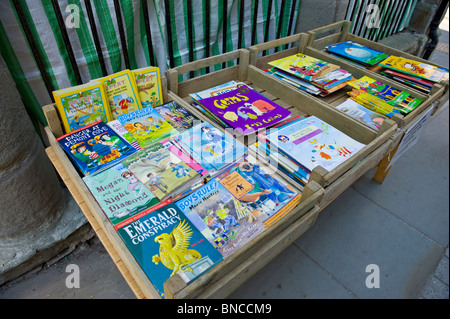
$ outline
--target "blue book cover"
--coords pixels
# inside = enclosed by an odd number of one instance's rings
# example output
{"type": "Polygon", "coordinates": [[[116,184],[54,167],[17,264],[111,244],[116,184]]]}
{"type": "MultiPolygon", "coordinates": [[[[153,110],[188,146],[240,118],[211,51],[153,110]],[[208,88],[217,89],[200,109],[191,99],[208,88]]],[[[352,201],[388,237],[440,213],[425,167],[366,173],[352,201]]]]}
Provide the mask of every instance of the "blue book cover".
{"type": "Polygon", "coordinates": [[[184,282],[189,283],[194,280],[213,267],[223,259],[221,254],[210,243],[178,207],[172,201],[165,201],[129,219],[129,224],[124,224],[117,231],[149,279],[160,294],[164,299],[164,282],[172,276],[180,276],[184,282]]]}
{"type": "Polygon", "coordinates": [[[133,147],[101,120],[100,120],[96,122],[64,135],[57,139],[58,142],[84,176],[92,174],[99,171],[112,164],[119,162],[126,157],[136,152],[136,149],[133,147]]]}
{"type": "Polygon", "coordinates": [[[363,45],[351,41],[347,41],[337,44],[328,46],[327,51],[351,60],[364,64],[370,65],[374,65],[386,59],[389,55],[379,51],[375,50],[363,45]]]}

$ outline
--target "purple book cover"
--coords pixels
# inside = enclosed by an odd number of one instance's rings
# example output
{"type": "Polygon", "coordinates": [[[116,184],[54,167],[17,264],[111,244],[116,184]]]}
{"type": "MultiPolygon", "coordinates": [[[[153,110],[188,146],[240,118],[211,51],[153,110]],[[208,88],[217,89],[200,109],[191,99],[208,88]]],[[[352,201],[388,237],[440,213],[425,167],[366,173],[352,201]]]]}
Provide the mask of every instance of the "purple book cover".
{"type": "Polygon", "coordinates": [[[239,88],[217,96],[203,99],[199,101],[204,107],[207,110],[227,123],[232,127],[245,135],[258,131],[261,129],[266,128],[286,119],[290,116],[291,112],[260,94],[247,86],[243,85],[239,88]]]}

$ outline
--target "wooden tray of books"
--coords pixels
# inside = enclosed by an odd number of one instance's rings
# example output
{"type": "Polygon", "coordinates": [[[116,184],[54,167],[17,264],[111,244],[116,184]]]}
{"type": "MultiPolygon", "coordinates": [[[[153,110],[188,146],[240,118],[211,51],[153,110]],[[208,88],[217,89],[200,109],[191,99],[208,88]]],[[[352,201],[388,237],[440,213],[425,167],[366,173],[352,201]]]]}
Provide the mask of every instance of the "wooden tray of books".
{"type": "MultiPolygon", "coordinates": [[[[188,115],[181,119],[183,111],[174,104],[173,93],[168,94],[165,77],[155,77],[161,80],[156,86],[148,85],[144,77],[136,77],[136,87],[142,86],[143,95],[138,99],[136,90],[122,89],[112,78],[132,73],[127,72],[109,76],[106,86],[107,96],[110,89],[122,99],[102,104],[102,86],[97,83],[70,89],[75,92],[65,100],[55,91],[55,104],[42,107],[48,123],[45,129],[50,145],[46,151],[56,169],[137,298],[220,298],[228,295],[313,225],[320,210],[318,204],[324,193],[323,188],[313,180],[302,191],[291,185],[284,175],[277,173],[270,164],[250,160],[251,156],[245,153],[213,176],[203,174],[205,165],[175,151],[174,145],[162,139],[170,123],[179,130],[174,135],[199,127],[212,127],[207,122],[194,123],[188,115]],[[115,104],[116,119],[103,122],[90,113],[99,111],[99,106],[115,104]],[[189,174],[200,177],[195,184],[174,184],[175,179],[189,179],[189,174]],[[142,117],[145,112],[145,127],[140,123],[131,130],[126,129],[128,122],[142,117]],[[132,103],[137,101],[150,104],[132,111],[132,103]],[[156,172],[163,178],[156,182],[150,177],[156,172]],[[150,94],[151,87],[159,88],[159,93],[150,94]],[[63,121],[64,112],[75,108],[63,121]],[[75,126],[68,133],[64,126],[75,126]],[[148,181],[141,180],[141,176],[148,176],[148,181]],[[93,86],[101,91],[91,91],[93,86]]],[[[239,144],[224,138],[233,147],[239,144]]],[[[61,94],[67,97],[65,89],[61,94]]]]}
{"type": "MultiPolygon", "coordinates": [[[[323,167],[330,164],[326,160],[327,156],[319,151],[321,159],[313,156],[306,160],[315,161],[315,167],[310,171],[299,163],[294,168],[288,167],[295,159],[294,153],[290,154],[284,149],[280,149],[286,156],[279,158],[285,160],[285,165],[278,166],[293,179],[305,183],[301,178],[304,172],[310,173],[308,181],[315,181],[326,189],[320,204],[322,208],[326,206],[363,174],[377,164],[387,152],[391,142],[390,138],[395,132],[398,126],[394,121],[387,119],[378,131],[372,130],[362,123],[332,108],[326,106],[315,99],[305,98],[294,88],[286,85],[279,80],[268,76],[260,69],[247,63],[249,59],[249,51],[243,49],[193,62],[171,69],[166,72],[169,90],[168,95],[182,105],[201,118],[209,121],[218,128],[227,131],[217,120],[217,114],[224,113],[219,111],[214,118],[207,110],[192,106],[193,97],[202,96],[203,91],[211,88],[226,85],[231,81],[243,82],[247,87],[258,92],[278,105],[290,111],[292,117],[303,116],[311,118],[313,115],[353,140],[365,145],[340,164],[328,171],[323,167]],[[190,79],[179,82],[179,76],[218,64],[238,61],[229,67],[190,79]],[[291,161],[286,161],[287,157],[291,161]]],[[[260,145],[262,136],[258,135],[258,145],[253,135],[249,134],[245,141],[251,150],[257,145],[256,151],[260,154],[267,154],[260,145]]],[[[297,144],[301,144],[307,138],[305,134],[304,138],[296,140],[297,144]]],[[[233,128],[233,124],[241,123],[232,119],[228,122],[233,128]]],[[[304,152],[315,155],[315,150],[304,152]]],[[[205,100],[211,102],[210,98],[201,100],[203,105],[205,100]]],[[[220,100],[225,96],[221,91],[220,100]]],[[[311,143],[317,143],[315,139],[311,139],[311,143]]],[[[317,132],[315,126],[312,131],[317,132]]],[[[337,145],[335,150],[341,148],[337,145]]],[[[228,120],[222,117],[223,121],[228,120]]]]}

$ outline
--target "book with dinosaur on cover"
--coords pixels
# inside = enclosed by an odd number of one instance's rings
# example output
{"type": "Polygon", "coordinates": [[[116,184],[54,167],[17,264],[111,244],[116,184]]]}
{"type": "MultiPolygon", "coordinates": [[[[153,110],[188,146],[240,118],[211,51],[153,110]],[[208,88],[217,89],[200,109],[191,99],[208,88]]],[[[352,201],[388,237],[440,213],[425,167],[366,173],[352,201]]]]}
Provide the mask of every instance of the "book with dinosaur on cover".
{"type": "Polygon", "coordinates": [[[101,120],[106,123],[112,120],[108,99],[103,84],[98,81],[94,81],[87,84],[77,86],[52,92],[54,97],[56,106],[62,122],[65,134],[98,121],[101,120]]]}
{"type": "Polygon", "coordinates": [[[147,106],[155,107],[159,105],[163,104],[163,99],[160,74],[160,69],[157,67],[146,67],[139,69],[133,70],[132,73],[135,77],[136,85],[139,95],[140,101],[142,108],[149,107],[147,106]]]}
{"type": "Polygon", "coordinates": [[[177,201],[176,204],[186,215],[195,226],[221,254],[225,258],[226,258],[250,241],[265,229],[263,222],[265,218],[254,215],[249,208],[234,196],[216,179],[212,179],[206,184],[189,195],[177,201]]]}
{"type": "Polygon", "coordinates": [[[125,220],[159,203],[160,202],[157,197],[144,186],[122,163],[118,163],[101,171],[93,175],[86,176],[82,179],[112,224],[116,227],[125,220]]]}
{"type": "Polygon", "coordinates": [[[190,283],[222,261],[222,256],[177,206],[169,200],[146,210],[130,218],[116,230],[140,266],[162,298],[165,298],[164,289],[164,282],[172,276],[180,276],[185,283],[190,283]]]}
{"type": "Polygon", "coordinates": [[[116,133],[106,124],[101,120],[57,138],[58,142],[76,166],[84,176],[90,175],[103,169],[108,166],[121,161],[126,157],[132,155],[136,150],[116,133]]]}

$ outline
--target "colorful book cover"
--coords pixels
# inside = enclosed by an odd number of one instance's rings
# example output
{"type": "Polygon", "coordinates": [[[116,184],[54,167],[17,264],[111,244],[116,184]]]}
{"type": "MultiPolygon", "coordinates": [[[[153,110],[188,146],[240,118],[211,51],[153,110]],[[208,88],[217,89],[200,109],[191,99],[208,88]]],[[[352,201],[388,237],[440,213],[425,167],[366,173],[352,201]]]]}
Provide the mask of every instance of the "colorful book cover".
{"type": "Polygon", "coordinates": [[[242,134],[246,135],[268,127],[280,122],[289,117],[292,112],[289,111],[245,85],[242,85],[237,89],[221,94],[215,97],[206,98],[199,101],[205,108],[228,124],[233,128],[242,134]]]}
{"type": "Polygon", "coordinates": [[[68,133],[98,121],[101,120],[105,123],[112,120],[108,100],[103,83],[95,81],[87,84],[60,90],[53,92],[54,99],[62,122],[65,133],[68,133]]]}
{"type": "Polygon", "coordinates": [[[101,171],[96,174],[84,177],[83,180],[108,218],[115,227],[125,220],[159,203],[160,202],[153,193],[148,190],[122,163],[118,163],[101,171]]]}
{"type": "Polygon", "coordinates": [[[208,170],[208,171],[215,170],[219,171],[227,165],[231,164],[238,160],[244,155],[247,150],[245,146],[229,135],[219,130],[210,124],[203,121],[201,124],[197,125],[186,131],[181,133],[174,138],[174,141],[196,161],[208,170]]]}
{"type": "Polygon", "coordinates": [[[107,123],[107,124],[113,131],[119,135],[124,139],[137,150],[141,150],[142,149],[138,142],[136,141],[130,132],[128,132],[119,120],[114,120],[107,123]]]}
{"type": "Polygon", "coordinates": [[[311,171],[317,166],[321,166],[330,172],[362,149],[365,145],[353,139],[327,123],[314,116],[313,116],[293,122],[280,128],[275,128],[274,131],[267,134],[267,139],[270,144],[270,147],[274,147],[298,164],[303,166],[311,171]]]}
{"type": "Polygon", "coordinates": [[[186,283],[190,283],[219,263],[223,259],[221,255],[196,227],[174,203],[170,202],[165,205],[158,205],[149,209],[138,215],[138,219],[132,218],[129,223],[116,230],[130,251],[160,295],[164,299],[164,282],[172,276],[178,276],[186,283]]]}
{"type": "Polygon", "coordinates": [[[157,67],[148,67],[131,71],[135,78],[137,88],[139,95],[141,105],[143,108],[148,106],[155,107],[159,105],[163,104],[162,86],[161,85],[160,69],[157,67]]]}
{"type": "Polygon", "coordinates": [[[169,140],[165,140],[161,142],[161,144],[170,151],[176,156],[181,159],[182,162],[186,163],[189,167],[193,169],[199,174],[202,176],[206,176],[208,175],[208,171],[201,165],[175,145],[171,142],[169,140]]]}
{"type": "Polygon", "coordinates": [[[381,115],[368,109],[356,102],[351,99],[347,99],[346,101],[335,107],[339,110],[357,119],[366,123],[372,127],[378,130],[382,125],[387,116],[381,115]]]}
{"type": "Polygon", "coordinates": [[[265,229],[263,222],[263,218],[255,218],[251,211],[230,193],[216,179],[212,179],[206,184],[189,195],[176,202],[176,204],[196,227],[220,253],[224,259],[228,257],[234,252],[246,244],[265,229]]]}
{"type": "Polygon", "coordinates": [[[220,95],[221,94],[237,89],[240,85],[245,84],[243,83],[232,80],[223,84],[214,87],[201,91],[190,94],[189,94],[193,99],[197,101],[202,99],[220,95]]]}
{"type": "Polygon", "coordinates": [[[135,78],[130,70],[125,70],[99,79],[98,80],[103,82],[105,86],[111,112],[113,119],[117,119],[118,116],[140,109],[140,102],[137,88],[135,78]]]}
{"type": "Polygon", "coordinates": [[[173,127],[178,131],[181,132],[191,128],[196,124],[200,123],[200,120],[195,116],[184,108],[173,101],[160,106],[155,107],[155,110],[173,127]]]}
{"type": "Polygon", "coordinates": [[[365,76],[360,79],[348,82],[348,86],[349,85],[357,89],[364,90],[373,95],[382,99],[387,103],[400,109],[403,114],[407,114],[419,106],[422,100],[415,98],[410,97],[410,94],[388,85],[386,85],[367,76],[365,76]]]}
{"type": "Polygon", "coordinates": [[[382,99],[376,96],[371,94],[364,90],[353,89],[353,90],[347,93],[351,98],[353,100],[373,111],[386,116],[390,118],[396,113],[401,113],[400,109],[387,103],[382,99]]]}
{"type": "Polygon", "coordinates": [[[339,66],[299,53],[294,55],[290,56],[277,60],[269,62],[269,64],[277,68],[292,74],[305,80],[311,81],[328,73],[332,71],[336,70],[340,68],[339,66]]]}
{"type": "Polygon", "coordinates": [[[330,52],[348,59],[364,64],[371,65],[375,65],[390,56],[383,52],[375,50],[364,45],[359,44],[351,41],[344,42],[328,46],[326,49],[330,52]]]}
{"type": "Polygon", "coordinates": [[[448,72],[438,67],[421,62],[413,60],[395,56],[391,56],[381,62],[380,61],[380,65],[387,68],[392,69],[409,74],[415,76],[426,79],[433,82],[440,82],[448,72]]]}
{"type": "Polygon", "coordinates": [[[118,135],[108,126],[102,121],[98,121],[89,125],[62,136],[57,139],[58,142],[79,169],[85,175],[90,175],[106,167],[122,160],[126,157],[137,151],[134,148],[118,135]]]}
{"type": "Polygon", "coordinates": [[[280,179],[274,176],[275,168],[265,166],[258,162],[255,157],[249,155],[216,177],[219,182],[251,212],[253,218],[262,218],[265,225],[271,224],[272,220],[277,219],[281,214],[285,215],[288,211],[285,210],[286,205],[293,200],[298,202],[301,196],[293,187],[280,179]]]}
{"type": "Polygon", "coordinates": [[[191,168],[178,157],[160,143],[156,143],[126,158],[122,162],[160,201],[170,198],[174,191],[178,188],[194,181],[201,177],[195,170],[191,168]]]}
{"type": "Polygon", "coordinates": [[[120,116],[116,119],[120,121],[127,131],[131,133],[135,140],[139,143],[142,148],[168,138],[173,134],[177,134],[179,132],[171,126],[157,111],[152,108],[146,107],[120,116]]]}

